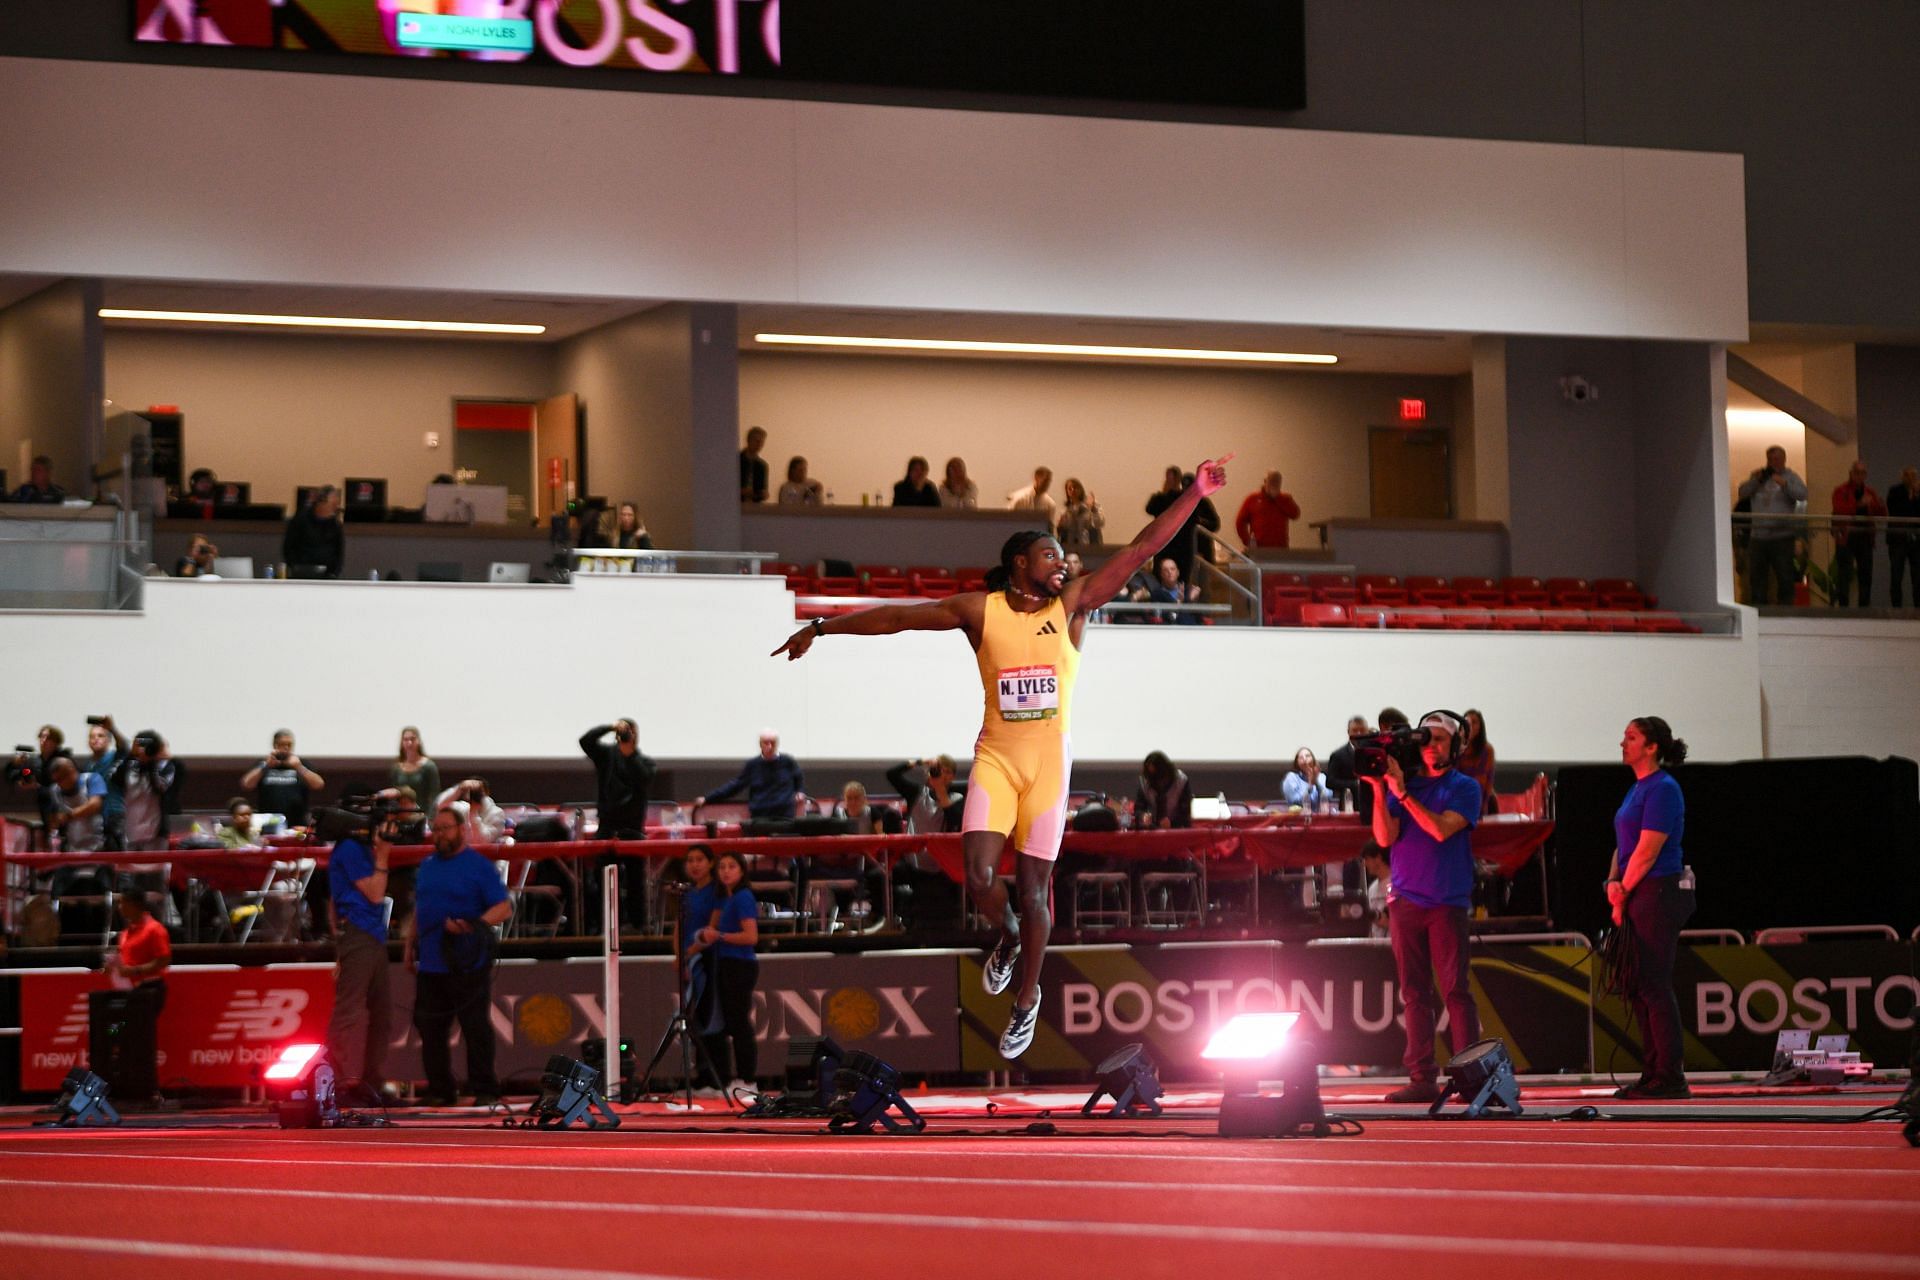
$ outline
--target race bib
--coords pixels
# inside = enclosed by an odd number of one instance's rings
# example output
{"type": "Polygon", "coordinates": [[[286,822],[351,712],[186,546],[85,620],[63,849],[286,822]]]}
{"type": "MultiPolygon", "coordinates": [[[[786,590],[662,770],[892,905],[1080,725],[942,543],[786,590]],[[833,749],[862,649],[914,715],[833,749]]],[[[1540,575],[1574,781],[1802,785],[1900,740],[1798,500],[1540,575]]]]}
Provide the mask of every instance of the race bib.
{"type": "Polygon", "coordinates": [[[1059,684],[1055,668],[1050,665],[1036,665],[1002,670],[997,678],[1000,715],[1004,721],[1042,720],[1057,716],[1059,708],[1059,684]]]}

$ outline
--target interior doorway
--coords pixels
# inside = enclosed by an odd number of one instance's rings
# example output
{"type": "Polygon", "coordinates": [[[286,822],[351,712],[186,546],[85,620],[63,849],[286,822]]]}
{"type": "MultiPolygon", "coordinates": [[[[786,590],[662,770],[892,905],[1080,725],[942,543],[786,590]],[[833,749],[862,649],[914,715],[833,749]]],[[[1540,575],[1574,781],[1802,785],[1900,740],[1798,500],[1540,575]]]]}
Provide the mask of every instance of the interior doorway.
{"type": "Polygon", "coordinates": [[[1369,428],[1370,513],[1373,518],[1451,519],[1454,515],[1451,492],[1450,445],[1447,431],[1376,426],[1369,428]]]}
{"type": "Polygon", "coordinates": [[[506,514],[509,521],[520,522],[529,519],[534,485],[536,407],[535,403],[481,400],[456,400],[454,407],[454,453],[455,479],[462,483],[498,486],[507,488],[506,514]]]}

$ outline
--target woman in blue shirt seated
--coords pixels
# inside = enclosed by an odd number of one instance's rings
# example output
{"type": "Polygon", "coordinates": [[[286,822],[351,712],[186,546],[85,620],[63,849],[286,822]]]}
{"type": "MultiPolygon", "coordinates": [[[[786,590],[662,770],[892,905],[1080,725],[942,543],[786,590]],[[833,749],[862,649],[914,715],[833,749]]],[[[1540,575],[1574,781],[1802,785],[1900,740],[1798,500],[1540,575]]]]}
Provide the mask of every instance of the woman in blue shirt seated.
{"type": "Polygon", "coordinates": [[[1642,1077],[1615,1092],[1621,1098],[1684,1098],[1691,1095],[1684,1076],[1682,1021],[1672,979],[1680,931],[1695,912],[1695,896],[1683,855],[1684,796],[1667,767],[1684,762],[1688,749],[1662,718],[1648,715],[1629,722],[1621,746],[1623,760],[1637,778],[1615,816],[1616,851],[1606,888],[1614,922],[1624,933],[1631,972],[1627,997],[1645,1044],[1642,1077]]]}
{"type": "Polygon", "coordinates": [[[1282,793],[1284,802],[1310,813],[1330,807],[1331,794],[1322,771],[1312,750],[1303,745],[1296,752],[1292,768],[1283,779],[1282,793]]]}
{"type": "Polygon", "coordinates": [[[698,941],[712,948],[723,1032],[704,1038],[708,1055],[716,1070],[726,1075],[730,1044],[732,1077],[728,1092],[736,1098],[749,1089],[757,1073],[757,1048],[752,1021],[752,995],[757,982],[757,901],[747,884],[744,863],[739,855],[730,851],[719,854],[715,861],[717,915],[697,935],[698,941]]]}

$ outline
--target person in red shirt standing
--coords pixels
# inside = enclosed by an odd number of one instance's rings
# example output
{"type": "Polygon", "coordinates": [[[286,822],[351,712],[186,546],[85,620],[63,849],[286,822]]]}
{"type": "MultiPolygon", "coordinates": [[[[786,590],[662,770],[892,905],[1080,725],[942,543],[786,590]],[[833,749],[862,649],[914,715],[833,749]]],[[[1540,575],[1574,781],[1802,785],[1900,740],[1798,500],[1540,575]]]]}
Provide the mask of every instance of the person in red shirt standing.
{"type": "Polygon", "coordinates": [[[1256,548],[1287,548],[1289,544],[1289,522],[1300,518],[1301,510],[1296,500],[1282,489],[1282,475],[1277,469],[1266,474],[1262,487],[1244,500],[1235,521],[1235,529],[1245,548],[1250,551],[1256,548]]]}
{"type": "Polygon", "coordinates": [[[156,1017],[164,1007],[167,991],[165,976],[171,961],[171,943],[166,929],[149,911],[145,897],[136,889],[116,895],[115,903],[122,922],[118,937],[118,955],[107,960],[104,970],[111,976],[120,976],[132,983],[135,989],[149,993],[156,1017]]]}
{"type": "Polygon", "coordinates": [[[1871,520],[1860,517],[1886,517],[1887,509],[1881,498],[1866,482],[1867,470],[1863,462],[1856,460],[1851,466],[1849,479],[1833,491],[1832,507],[1835,517],[1857,517],[1852,520],[1837,518],[1833,521],[1834,563],[1831,604],[1844,607],[1848,604],[1856,569],[1859,577],[1858,605],[1863,608],[1871,605],[1875,527],[1871,520]]]}

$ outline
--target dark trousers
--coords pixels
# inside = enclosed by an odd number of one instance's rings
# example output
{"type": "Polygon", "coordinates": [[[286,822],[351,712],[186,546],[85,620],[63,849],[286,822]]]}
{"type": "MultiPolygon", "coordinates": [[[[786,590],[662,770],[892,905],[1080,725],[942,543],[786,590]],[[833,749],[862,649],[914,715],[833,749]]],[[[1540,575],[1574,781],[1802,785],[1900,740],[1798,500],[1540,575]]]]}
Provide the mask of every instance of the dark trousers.
{"type": "Polygon", "coordinates": [[[423,1064],[429,1094],[452,1097],[456,1092],[451,1060],[450,1032],[457,1020],[466,1047],[469,1089],[476,1093],[494,1093],[499,1089],[494,1067],[495,1039],[491,1020],[490,969],[470,974],[444,974],[420,972],[417,976],[413,1020],[421,1038],[423,1064]]]}
{"type": "Polygon", "coordinates": [[[1771,603],[1785,605],[1792,605],[1796,578],[1793,552],[1794,540],[1791,536],[1762,538],[1757,536],[1750,541],[1748,556],[1748,604],[1755,606],[1771,603]]]}
{"type": "Polygon", "coordinates": [[[1910,579],[1915,606],[1920,608],[1920,546],[1916,545],[1911,534],[1889,534],[1888,543],[1891,603],[1894,608],[1904,607],[1903,578],[1910,579]]]}
{"type": "Polygon", "coordinates": [[[1648,1080],[1671,1081],[1683,1078],[1683,1026],[1673,978],[1679,933],[1695,911],[1695,893],[1680,887],[1680,876],[1663,876],[1645,878],[1628,897],[1624,923],[1630,947],[1634,972],[1628,999],[1634,1017],[1641,1027],[1644,1041],[1643,1074],[1648,1080]]]}
{"type": "Polygon", "coordinates": [[[1857,534],[1835,541],[1835,567],[1832,604],[1844,606],[1849,603],[1849,597],[1857,570],[1859,584],[1858,603],[1859,607],[1868,607],[1871,603],[1874,552],[1874,540],[1870,534],[1857,534]]]}
{"type": "Polygon", "coordinates": [[[1404,898],[1392,901],[1388,915],[1406,1038],[1403,1061],[1412,1080],[1436,1081],[1435,1026],[1443,1000],[1450,1019],[1449,1037],[1455,1053],[1480,1039],[1480,1022],[1469,980],[1469,933],[1466,907],[1424,907],[1404,898]],[[1435,994],[1436,973],[1442,990],[1435,994]]]}
{"type": "Polygon", "coordinates": [[[384,1081],[384,1065],[391,1032],[391,1003],[387,946],[353,925],[342,922],[336,949],[334,1006],[326,1038],[337,1069],[346,1080],[359,1080],[376,1086],[384,1081]]]}
{"type": "Polygon", "coordinates": [[[723,1032],[702,1037],[709,1060],[720,1075],[752,1082],[757,1075],[757,1045],[752,1024],[752,998],[758,975],[758,961],[716,956],[715,964],[723,1032]]]}

